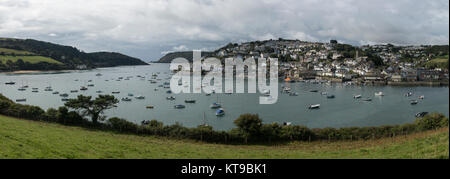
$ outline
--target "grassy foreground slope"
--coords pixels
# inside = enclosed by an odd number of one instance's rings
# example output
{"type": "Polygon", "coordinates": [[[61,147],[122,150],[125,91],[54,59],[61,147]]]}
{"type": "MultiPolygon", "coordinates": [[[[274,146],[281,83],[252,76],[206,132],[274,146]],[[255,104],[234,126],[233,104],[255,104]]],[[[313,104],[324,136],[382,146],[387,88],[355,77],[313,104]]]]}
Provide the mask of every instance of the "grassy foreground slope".
{"type": "Polygon", "coordinates": [[[444,158],[449,159],[449,132],[448,128],[392,138],[366,141],[342,142],[311,142],[295,142],[287,144],[268,146],[270,145],[229,145],[213,144],[184,140],[177,140],[158,137],[142,137],[134,135],[117,134],[110,132],[93,131],[75,127],[68,127],[63,125],[29,121],[7,117],[0,115],[0,158],[444,158]]]}

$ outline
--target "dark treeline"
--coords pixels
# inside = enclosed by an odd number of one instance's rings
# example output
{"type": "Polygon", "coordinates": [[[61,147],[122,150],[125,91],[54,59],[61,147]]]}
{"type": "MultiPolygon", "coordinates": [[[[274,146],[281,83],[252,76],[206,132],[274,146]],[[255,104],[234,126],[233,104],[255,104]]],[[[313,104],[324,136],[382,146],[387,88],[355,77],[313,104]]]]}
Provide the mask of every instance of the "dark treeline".
{"type": "MultiPolygon", "coordinates": [[[[216,143],[234,144],[255,143],[271,143],[295,141],[329,141],[352,140],[364,140],[391,137],[447,127],[449,124],[449,119],[441,114],[433,113],[417,119],[414,123],[399,125],[393,125],[377,127],[363,127],[311,129],[303,126],[286,126],[275,123],[265,125],[258,115],[250,114],[244,114],[234,121],[237,128],[227,131],[216,131],[210,126],[201,125],[194,128],[187,128],[177,123],[172,125],[165,125],[161,122],[155,120],[147,121],[143,121],[142,124],[136,124],[123,119],[113,117],[102,122],[94,122],[81,115],[80,110],[73,111],[69,110],[81,102],[76,99],[71,100],[70,105],[55,109],[51,108],[46,111],[36,106],[17,104],[0,94],[0,114],[8,116],[37,121],[42,121],[56,123],[73,126],[78,126],[129,134],[161,136],[179,139],[188,139],[216,143]]],[[[79,99],[91,104],[108,101],[116,102],[105,95],[103,99],[99,98],[91,101],[90,97],[79,96],[79,99]]],[[[104,117],[96,116],[100,119],[105,119],[104,117]]]]}
{"type": "Polygon", "coordinates": [[[8,71],[27,70],[38,70],[42,71],[55,70],[64,70],[71,69],[71,68],[67,66],[54,63],[41,62],[37,63],[33,63],[25,62],[21,59],[18,59],[18,60],[14,62],[10,60],[8,60],[4,63],[1,63],[0,61],[0,71],[8,71]]]}

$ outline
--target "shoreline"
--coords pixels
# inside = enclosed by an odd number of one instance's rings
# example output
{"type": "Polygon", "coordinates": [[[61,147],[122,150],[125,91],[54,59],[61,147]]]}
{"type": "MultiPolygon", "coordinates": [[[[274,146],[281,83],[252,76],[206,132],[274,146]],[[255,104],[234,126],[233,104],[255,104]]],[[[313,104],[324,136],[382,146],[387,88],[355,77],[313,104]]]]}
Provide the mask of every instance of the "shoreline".
{"type": "Polygon", "coordinates": [[[33,70],[19,70],[17,71],[12,71],[0,72],[0,74],[25,74],[36,73],[40,73],[45,71],[33,70]]]}

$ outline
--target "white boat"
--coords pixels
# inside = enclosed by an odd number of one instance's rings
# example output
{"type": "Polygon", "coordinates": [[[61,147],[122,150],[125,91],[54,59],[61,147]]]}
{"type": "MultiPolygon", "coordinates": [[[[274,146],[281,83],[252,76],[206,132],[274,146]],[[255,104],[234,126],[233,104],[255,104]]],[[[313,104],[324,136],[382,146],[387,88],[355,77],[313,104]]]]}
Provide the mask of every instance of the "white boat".
{"type": "Polygon", "coordinates": [[[383,92],[377,92],[376,91],[375,96],[384,96],[383,92]]]}
{"type": "Polygon", "coordinates": [[[362,97],[362,95],[356,95],[355,94],[354,99],[358,99],[362,97]]]}
{"type": "Polygon", "coordinates": [[[310,104],[309,109],[319,109],[320,108],[320,104],[316,104],[315,105],[311,105],[310,104]]]}
{"type": "Polygon", "coordinates": [[[405,94],[405,97],[409,97],[413,95],[413,93],[411,92],[409,92],[405,94]]]}
{"type": "Polygon", "coordinates": [[[263,90],[262,89],[261,94],[266,95],[270,94],[270,90],[263,90]]]}
{"type": "Polygon", "coordinates": [[[175,100],[175,97],[171,96],[166,98],[168,100],[175,100]]]}
{"type": "Polygon", "coordinates": [[[416,100],[411,100],[410,104],[413,105],[419,104],[418,103],[418,101],[416,100]]]}
{"type": "Polygon", "coordinates": [[[423,100],[425,97],[426,96],[419,96],[418,98],[423,100]]]}
{"type": "Polygon", "coordinates": [[[283,126],[291,126],[292,124],[292,122],[283,122],[283,126]]]}
{"type": "Polygon", "coordinates": [[[145,97],[141,95],[138,96],[134,98],[141,100],[145,99],[145,97]]]}

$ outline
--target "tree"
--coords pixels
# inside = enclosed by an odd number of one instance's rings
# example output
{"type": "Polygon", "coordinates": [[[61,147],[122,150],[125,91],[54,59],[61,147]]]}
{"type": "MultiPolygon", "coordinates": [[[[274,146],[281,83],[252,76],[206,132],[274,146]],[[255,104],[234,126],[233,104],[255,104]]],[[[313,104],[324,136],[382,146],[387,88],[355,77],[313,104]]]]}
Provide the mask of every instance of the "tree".
{"type": "Polygon", "coordinates": [[[254,136],[260,133],[262,125],[262,121],[257,114],[244,114],[234,121],[234,123],[244,135],[245,137],[246,144],[249,136],[254,136]]]}
{"type": "Polygon", "coordinates": [[[67,102],[64,104],[69,108],[71,108],[76,110],[79,111],[81,116],[90,116],[94,124],[97,124],[99,120],[103,121],[105,118],[100,116],[105,112],[103,111],[107,110],[117,106],[116,105],[119,101],[114,96],[110,95],[101,95],[94,100],[90,99],[93,97],[89,96],[86,96],[80,95],[75,99],[71,99],[67,102]]]}

